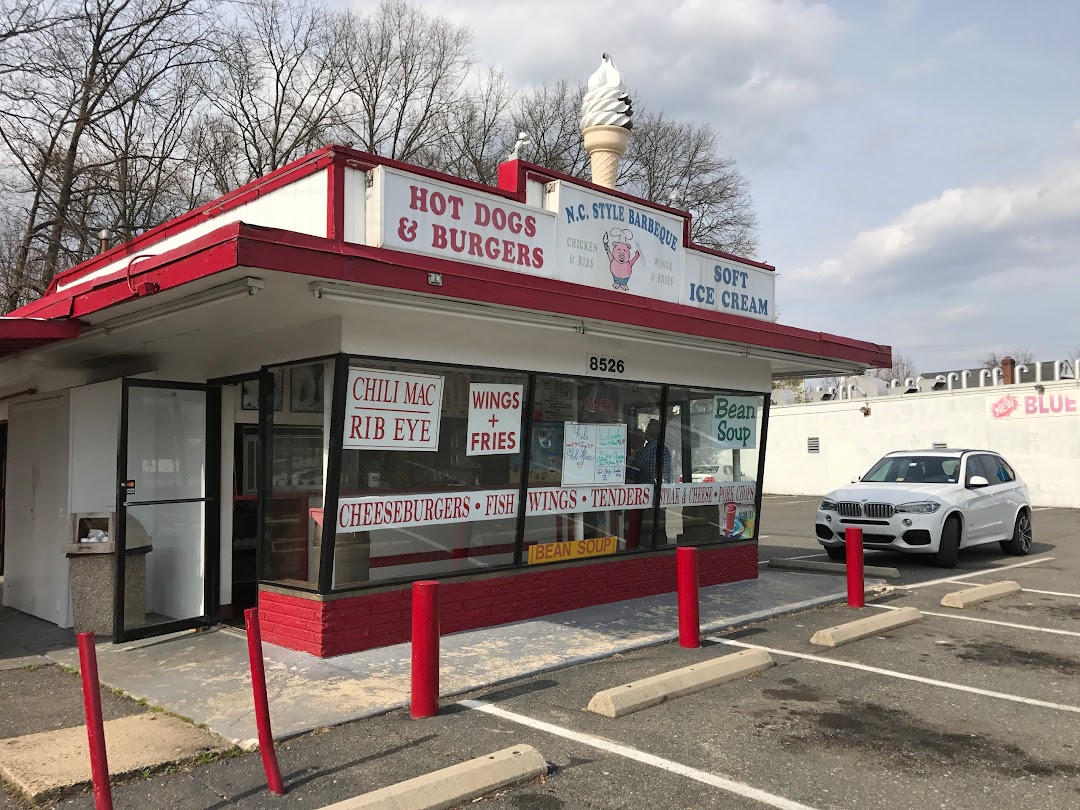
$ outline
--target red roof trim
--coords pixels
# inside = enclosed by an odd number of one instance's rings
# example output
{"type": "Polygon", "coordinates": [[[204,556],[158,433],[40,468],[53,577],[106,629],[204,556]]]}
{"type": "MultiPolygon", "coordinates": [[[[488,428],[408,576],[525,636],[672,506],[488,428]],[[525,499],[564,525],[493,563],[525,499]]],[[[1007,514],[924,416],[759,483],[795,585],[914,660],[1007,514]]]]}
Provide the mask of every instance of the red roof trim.
{"type": "Polygon", "coordinates": [[[381,287],[574,316],[778,350],[882,366],[892,363],[890,347],[787,326],[549,279],[387,249],[334,243],[301,234],[243,226],[240,233],[239,264],[381,287]],[[444,278],[441,288],[428,285],[427,272],[440,272],[444,278]],[[400,272],[386,272],[389,266],[400,272]]]}
{"type": "Polygon", "coordinates": [[[55,340],[72,339],[79,335],[82,326],[77,322],[72,320],[44,320],[6,316],[0,318],[0,341],[39,341],[46,342],[55,340]]]}
{"type": "Polygon", "coordinates": [[[368,170],[381,165],[415,175],[510,200],[524,201],[516,194],[498,187],[492,186],[384,157],[363,152],[349,147],[335,145],[326,148],[333,152],[335,159],[353,168],[368,170]]]}
{"type": "Polygon", "coordinates": [[[325,168],[334,160],[333,147],[325,147],[292,162],[225,195],[151,229],[122,244],[115,247],[57,275],[49,285],[46,295],[56,292],[59,284],[70,281],[78,283],[76,278],[129,256],[136,256],[156,243],[189,229],[210,215],[218,215],[230,211],[263,195],[316,173],[325,168]]]}
{"type": "MultiPolygon", "coordinates": [[[[641,199],[617,190],[605,188],[569,175],[519,160],[506,161],[498,167],[498,186],[491,186],[338,145],[331,145],[315,151],[194,210],[167,222],[57,275],[51,282],[44,298],[54,294],[62,283],[78,284],[80,277],[125,258],[138,256],[158,242],[187,230],[208,216],[228,212],[265,194],[330,167],[328,181],[328,210],[327,235],[332,238],[343,232],[344,225],[343,168],[347,166],[367,170],[380,165],[463,188],[524,203],[527,177],[545,180],[562,180],[599,193],[619,198],[682,219],[684,224],[683,242],[685,246],[713,255],[772,271],[773,266],[692,243],[690,239],[690,216],[687,212],[641,199]]],[[[62,317],[51,301],[45,308],[54,317],[62,317]]],[[[116,279],[96,279],[89,283],[109,284],[116,279]]]]}
{"type": "Polygon", "coordinates": [[[70,320],[50,321],[6,316],[0,318],[0,358],[43,346],[53,342],[76,338],[79,334],[82,326],[76,321],[70,320]]]}
{"type": "Polygon", "coordinates": [[[91,287],[73,288],[62,293],[47,293],[44,297],[13,312],[11,316],[23,318],[81,318],[120,303],[147,296],[214,273],[235,266],[236,249],[235,240],[240,231],[241,223],[233,222],[169,251],[149,256],[144,260],[132,266],[130,275],[112,276],[91,287]],[[189,261],[188,270],[177,272],[175,266],[179,260],[189,261]]]}
{"type": "Polygon", "coordinates": [[[125,276],[63,298],[56,295],[18,311],[25,316],[34,312],[55,317],[83,317],[123,302],[169,289],[239,266],[257,268],[478,302],[587,318],[781,351],[882,367],[891,363],[891,350],[887,346],[706,310],[549,279],[387,249],[354,245],[282,230],[231,223],[191,242],[135,266],[130,286],[125,276]],[[443,287],[431,287],[426,279],[429,271],[443,274],[443,287]]]}

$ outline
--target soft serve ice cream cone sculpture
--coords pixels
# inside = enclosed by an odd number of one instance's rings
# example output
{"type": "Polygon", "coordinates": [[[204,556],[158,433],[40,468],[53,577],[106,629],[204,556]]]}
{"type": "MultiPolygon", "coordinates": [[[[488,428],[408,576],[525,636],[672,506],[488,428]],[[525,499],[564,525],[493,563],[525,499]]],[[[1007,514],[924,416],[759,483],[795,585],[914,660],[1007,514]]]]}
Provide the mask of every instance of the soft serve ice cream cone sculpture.
{"type": "Polygon", "coordinates": [[[585,148],[590,157],[593,183],[610,188],[616,187],[619,160],[626,151],[632,127],[632,105],[625,85],[620,74],[609,55],[604,53],[601,65],[588,80],[588,90],[583,98],[581,123],[585,148]]]}

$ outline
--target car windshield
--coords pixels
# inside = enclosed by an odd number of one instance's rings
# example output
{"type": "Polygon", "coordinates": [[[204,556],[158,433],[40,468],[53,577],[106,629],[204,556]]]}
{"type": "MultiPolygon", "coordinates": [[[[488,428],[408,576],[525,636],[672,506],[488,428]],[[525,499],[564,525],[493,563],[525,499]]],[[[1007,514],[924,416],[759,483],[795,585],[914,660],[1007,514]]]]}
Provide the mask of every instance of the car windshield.
{"type": "Polygon", "coordinates": [[[890,456],[882,459],[863,477],[862,482],[899,483],[957,483],[960,464],[959,458],[936,456],[913,456],[890,456]]]}

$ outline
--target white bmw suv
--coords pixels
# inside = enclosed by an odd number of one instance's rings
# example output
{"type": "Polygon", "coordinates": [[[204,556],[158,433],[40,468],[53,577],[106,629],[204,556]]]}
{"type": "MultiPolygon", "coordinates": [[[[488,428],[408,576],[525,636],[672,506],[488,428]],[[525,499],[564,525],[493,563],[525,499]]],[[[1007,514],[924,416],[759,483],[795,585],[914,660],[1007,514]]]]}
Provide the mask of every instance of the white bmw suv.
{"type": "Polygon", "coordinates": [[[829,493],[819,505],[816,521],[816,535],[832,559],[843,559],[845,530],[850,527],[862,528],[864,548],[930,554],[935,554],[935,563],[942,567],[955,568],[959,549],[998,541],[1006,554],[1027,555],[1032,543],[1031,513],[1027,488],[1007,462],[998,454],[980,450],[928,450],[896,452],[883,457],[857,482],[829,493]]]}

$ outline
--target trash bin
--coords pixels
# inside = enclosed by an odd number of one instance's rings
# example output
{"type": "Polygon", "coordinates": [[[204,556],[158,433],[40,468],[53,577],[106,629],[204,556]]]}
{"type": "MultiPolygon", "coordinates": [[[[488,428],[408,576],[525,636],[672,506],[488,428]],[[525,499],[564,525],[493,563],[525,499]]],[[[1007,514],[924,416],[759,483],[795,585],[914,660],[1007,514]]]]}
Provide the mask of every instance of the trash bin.
{"type": "MultiPolygon", "coordinates": [[[[112,636],[113,628],[116,581],[115,512],[73,513],[71,542],[65,547],[69,561],[69,574],[73,627],[76,632],[92,632],[97,635],[112,636]]],[[[126,624],[130,627],[145,624],[146,596],[146,555],[152,548],[149,536],[137,518],[127,519],[124,610],[126,624]]]]}

